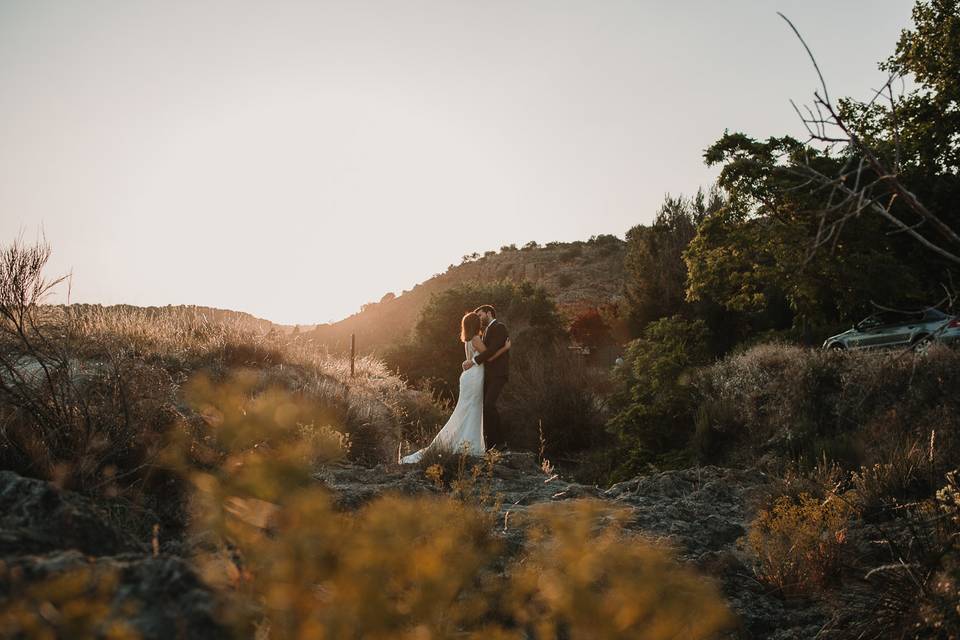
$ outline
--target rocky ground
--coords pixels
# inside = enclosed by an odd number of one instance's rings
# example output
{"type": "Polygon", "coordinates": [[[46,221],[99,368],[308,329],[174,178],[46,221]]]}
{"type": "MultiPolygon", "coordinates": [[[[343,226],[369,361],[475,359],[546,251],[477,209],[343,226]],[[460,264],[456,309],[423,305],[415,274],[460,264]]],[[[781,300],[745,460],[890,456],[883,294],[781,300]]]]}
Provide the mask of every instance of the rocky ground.
{"type": "MultiPolygon", "coordinates": [[[[497,521],[497,535],[520,538],[521,533],[510,526],[511,518],[537,503],[592,497],[609,501],[629,509],[629,528],[673,545],[681,560],[718,579],[741,624],[736,638],[812,639],[827,620],[824,612],[812,603],[783,601],[755,580],[737,541],[745,533],[747,504],[771,481],[761,472],[710,467],[654,473],[614,485],[606,490],[567,482],[558,476],[545,474],[532,454],[513,453],[507,455],[495,466],[488,482],[504,498],[497,521]]],[[[0,471],[0,610],[13,589],[81,569],[110,572],[119,581],[105,603],[116,618],[127,620],[143,638],[191,637],[215,638],[227,635],[215,622],[215,599],[178,552],[183,547],[176,541],[158,548],[127,533],[95,503],[45,482],[23,478],[11,472],[0,471]]],[[[324,468],[315,478],[334,492],[340,509],[352,510],[380,495],[393,492],[411,495],[439,491],[418,467],[390,465],[371,467],[342,464],[324,468]]]]}
{"type": "MultiPolygon", "coordinates": [[[[650,474],[616,484],[606,490],[569,482],[540,470],[533,453],[510,453],[495,467],[490,481],[492,491],[504,495],[497,529],[500,535],[521,537],[521,532],[509,526],[512,517],[537,503],[589,497],[607,500],[627,508],[631,514],[628,526],[634,531],[670,544],[683,562],[693,563],[702,572],[719,579],[731,607],[741,620],[741,627],[735,636],[740,639],[807,640],[815,637],[827,620],[826,612],[810,601],[784,601],[755,579],[737,539],[746,534],[747,507],[752,497],[765,489],[771,479],[761,472],[728,469],[711,466],[650,474]]],[[[420,469],[386,465],[370,468],[343,465],[328,468],[316,476],[336,493],[340,508],[353,509],[381,494],[392,492],[410,494],[434,490],[420,469]]]]}

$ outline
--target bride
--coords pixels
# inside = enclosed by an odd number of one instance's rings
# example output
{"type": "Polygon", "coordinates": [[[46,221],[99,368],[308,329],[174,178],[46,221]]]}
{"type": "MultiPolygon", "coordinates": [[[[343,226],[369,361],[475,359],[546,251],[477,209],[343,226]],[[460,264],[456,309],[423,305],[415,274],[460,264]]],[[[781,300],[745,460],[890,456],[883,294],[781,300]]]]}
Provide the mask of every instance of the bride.
{"type": "MultiPolygon", "coordinates": [[[[428,446],[400,459],[401,464],[418,462],[428,450],[437,450],[451,452],[463,451],[471,455],[482,455],[485,451],[482,426],[483,391],[484,383],[484,365],[472,367],[461,374],[458,399],[455,409],[447,422],[428,446]]],[[[463,341],[467,360],[472,360],[476,354],[487,350],[480,337],[482,326],[481,318],[474,312],[469,312],[463,316],[461,323],[461,340],[463,341]]],[[[511,347],[509,338],[505,345],[492,356],[488,361],[496,359],[511,347]]]]}

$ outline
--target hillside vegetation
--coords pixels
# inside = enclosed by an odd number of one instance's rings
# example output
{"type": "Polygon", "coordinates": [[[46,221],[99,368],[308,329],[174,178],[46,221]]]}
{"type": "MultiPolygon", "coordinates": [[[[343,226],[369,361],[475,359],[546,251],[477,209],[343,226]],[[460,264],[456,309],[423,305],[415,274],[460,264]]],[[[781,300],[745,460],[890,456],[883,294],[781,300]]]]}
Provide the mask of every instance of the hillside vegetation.
{"type": "MultiPolygon", "coordinates": [[[[466,256],[460,265],[450,265],[446,272],[435,276],[398,295],[386,294],[382,300],[365,305],[361,311],[338,322],[319,326],[307,333],[310,338],[336,352],[348,351],[351,333],[356,335],[358,349],[364,353],[381,353],[387,348],[407,340],[421,313],[433,295],[465,284],[488,285],[503,281],[515,283],[528,282],[543,288],[554,298],[562,315],[572,317],[580,310],[614,304],[622,299],[622,285],[624,242],[613,236],[599,236],[587,241],[568,243],[552,243],[542,246],[531,243],[519,249],[511,245],[500,250],[466,256]]],[[[485,302],[476,299],[474,307],[485,302]]]]}

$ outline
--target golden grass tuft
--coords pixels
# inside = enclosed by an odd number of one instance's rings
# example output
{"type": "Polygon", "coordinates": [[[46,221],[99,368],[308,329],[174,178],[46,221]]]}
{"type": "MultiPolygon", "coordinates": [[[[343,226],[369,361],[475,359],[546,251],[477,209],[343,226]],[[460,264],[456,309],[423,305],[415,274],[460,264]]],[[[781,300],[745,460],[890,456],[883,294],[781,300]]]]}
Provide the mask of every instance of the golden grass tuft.
{"type": "Polygon", "coordinates": [[[757,573],[760,580],[775,587],[786,595],[814,594],[838,577],[850,519],[855,515],[851,502],[831,495],[822,501],[803,492],[798,497],[778,496],[769,508],[761,510],[751,524],[747,539],[757,559],[757,573]]]}

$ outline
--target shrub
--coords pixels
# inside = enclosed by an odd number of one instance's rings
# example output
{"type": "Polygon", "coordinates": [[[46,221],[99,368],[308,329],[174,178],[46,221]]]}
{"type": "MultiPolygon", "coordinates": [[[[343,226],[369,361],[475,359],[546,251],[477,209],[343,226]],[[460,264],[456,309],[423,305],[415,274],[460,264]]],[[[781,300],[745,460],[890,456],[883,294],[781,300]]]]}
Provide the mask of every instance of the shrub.
{"type": "Polygon", "coordinates": [[[569,330],[571,337],[582,345],[594,350],[609,346],[614,343],[610,328],[606,323],[599,310],[595,308],[588,308],[577,315],[571,323],[569,330]]]}
{"type": "Polygon", "coordinates": [[[870,555],[856,559],[856,572],[837,600],[835,615],[828,628],[838,638],[877,638],[881,637],[954,639],[960,626],[960,557],[960,489],[957,482],[957,473],[947,474],[947,482],[932,498],[888,510],[885,522],[871,528],[870,555]]]}
{"type": "Polygon", "coordinates": [[[75,347],[80,327],[59,309],[40,306],[43,299],[60,280],[46,281],[42,272],[51,254],[49,245],[26,246],[17,241],[0,251],[0,418],[4,425],[0,432],[0,466],[88,493],[117,494],[117,479],[125,478],[128,484],[142,484],[150,473],[150,461],[159,448],[159,436],[172,422],[173,381],[162,368],[143,362],[125,349],[105,348],[96,361],[80,358],[75,347]]]}
{"type": "Polygon", "coordinates": [[[494,448],[489,450],[479,457],[470,455],[465,448],[460,451],[452,451],[436,448],[426,450],[417,465],[425,470],[426,477],[430,479],[438,489],[449,488],[452,497],[464,503],[491,510],[495,513],[499,511],[503,496],[493,490],[494,482],[493,474],[494,466],[502,459],[502,454],[494,448]]]}
{"type": "Polygon", "coordinates": [[[129,598],[121,607],[116,605],[116,598],[123,589],[120,585],[122,569],[118,567],[94,564],[76,566],[51,577],[26,579],[20,567],[9,567],[0,559],[0,584],[8,587],[0,604],[0,633],[5,638],[127,638],[134,639],[140,636],[126,619],[136,616],[139,604],[129,598]]]}
{"type": "Polygon", "coordinates": [[[627,514],[595,500],[577,500],[566,504],[539,504],[530,509],[529,547],[512,573],[507,602],[514,608],[517,622],[529,631],[528,635],[543,640],[558,638],[642,638],[653,640],[672,638],[709,638],[730,626],[732,618],[721,602],[715,585],[673,564],[666,552],[645,541],[624,534],[623,527],[627,514]]]}
{"type": "Polygon", "coordinates": [[[822,501],[803,492],[796,500],[784,495],[777,498],[769,509],[762,509],[751,524],[748,535],[748,542],[757,559],[756,571],[759,579],[788,595],[815,594],[826,585],[838,578],[841,562],[841,552],[846,541],[848,523],[853,514],[849,503],[835,496],[822,501]]]}
{"type": "Polygon", "coordinates": [[[686,448],[694,431],[694,391],[690,384],[692,370],[706,364],[710,357],[707,345],[709,336],[703,321],[688,321],[676,316],[648,324],[643,336],[628,345],[623,362],[614,372],[618,387],[615,400],[618,410],[607,426],[618,438],[628,457],[621,469],[621,476],[631,474],[648,463],[667,460],[669,454],[680,452],[686,448]]]}
{"type": "Polygon", "coordinates": [[[775,344],[757,346],[729,357],[703,371],[696,381],[698,399],[707,414],[703,419],[713,431],[710,435],[722,450],[717,453],[719,460],[751,462],[768,453],[784,459],[817,460],[823,452],[849,469],[896,462],[913,444],[928,441],[934,431],[937,453],[926,487],[916,486],[929,494],[929,481],[946,473],[960,454],[960,399],[954,391],[960,384],[960,353],[937,344],[925,356],[895,352],[881,353],[829,352],[775,344]]]}
{"type": "Polygon", "coordinates": [[[580,356],[561,346],[552,346],[533,351],[518,349],[516,359],[511,362],[510,382],[504,390],[501,403],[508,443],[513,447],[535,451],[540,449],[549,456],[560,456],[592,446],[602,439],[604,418],[600,398],[593,390],[599,385],[597,372],[591,370],[580,356]]]}
{"type": "Polygon", "coordinates": [[[899,504],[908,503],[920,496],[930,496],[935,488],[936,450],[932,438],[927,447],[925,443],[917,442],[903,443],[898,448],[895,444],[889,447],[890,454],[884,461],[861,467],[850,474],[850,483],[855,501],[865,518],[872,520],[883,518],[891,508],[895,508],[899,504]]]}

